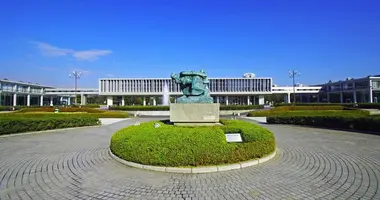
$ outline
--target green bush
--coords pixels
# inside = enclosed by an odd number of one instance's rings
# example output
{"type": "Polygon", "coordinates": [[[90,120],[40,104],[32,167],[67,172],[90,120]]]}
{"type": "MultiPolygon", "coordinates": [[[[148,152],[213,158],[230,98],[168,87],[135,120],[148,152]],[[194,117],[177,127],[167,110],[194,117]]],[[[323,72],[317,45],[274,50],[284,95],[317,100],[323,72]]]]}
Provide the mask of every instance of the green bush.
{"type": "Polygon", "coordinates": [[[358,108],[367,109],[380,109],[380,103],[359,103],[358,106],[358,108]]]}
{"type": "MultiPolygon", "coordinates": [[[[102,113],[106,111],[91,108],[83,107],[58,107],[60,113],[61,112],[78,112],[95,113],[102,113]]],[[[19,113],[36,112],[54,112],[56,108],[52,107],[39,107],[37,108],[24,108],[20,110],[16,111],[19,113]]]]}
{"type": "Polygon", "coordinates": [[[249,112],[247,116],[250,117],[258,117],[279,116],[348,116],[346,115],[353,116],[368,116],[369,112],[368,111],[358,110],[300,110],[286,111],[278,110],[272,109],[274,110],[269,110],[257,111],[249,112]]]}
{"type": "Polygon", "coordinates": [[[345,107],[344,107],[340,105],[335,105],[331,106],[282,106],[276,107],[270,110],[283,111],[300,110],[344,110],[345,107]]]}
{"type": "Polygon", "coordinates": [[[12,109],[12,107],[8,106],[0,106],[0,111],[11,111],[12,109]]]}
{"type": "Polygon", "coordinates": [[[273,116],[267,117],[267,123],[272,124],[284,124],[305,125],[312,126],[329,128],[348,129],[367,131],[376,131],[376,132],[380,131],[380,117],[362,116],[358,116],[348,115],[346,116],[273,116]]]}
{"type": "Polygon", "coordinates": [[[169,111],[170,107],[168,106],[110,106],[109,109],[112,110],[132,111],[169,111]]]}
{"type": "Polygon", "coordinates": [[[221,105],[220,108],[220,110],[246,110],[259,109],[263,109],[264,107],[264,105],[221,105]]]}
{"type": "Polygon", "coordinates": [[[34,131],[38,131],[54,129],[62,128],[77,127],[86,126],[99,125],[100,123],[99,119],[95,117],[89,116],[67,116],[62,115],[59,117],[46,116],[32,117],[26,115],[22,116],[18,115],[0,115],[0,135],[25,132],[34,131]]]}
{"type": "Polygon", "coordinates": [[[106,118],[127,118],[129,117],[128,113],[124,112],[118,112],[104,111],[106,112],[98,113],[84,113],[70,112],[64,113],[44,112],[28,112],[22,113],[22,112],[2,113],[1,112],[0,117],[20,117],[31,118],[52,117],[56,118],[65,117],[85,117],[106,118]]]}
{"type": "MultiPolygon", "coordinates": [[[[171,107],[167,106],[112,106],[108,108],[111,110],[115,110],[132,111],[169,111],[171,107]]],[[[220,108],[220,110],[244,110],[261,109],[265,107],[262,105],[221,105],[220,108]]]]}
{"type": "Polygon", "coordinates": [[[86,105],[69,105],[66,107],[75,107],[90,108],[100,108],[101,104],[88,104],[86,105]]]}
{"type": "Polygon", "coordinates": [[[294,103],[278,103],[273,105],[276,107],[287,106],[347,106],[351,107],[355,104],[351,103],[298,103],[292,104],[294,103]]]}
{"type": "Polygon", "coordinates": [[[137,126],[131,126],[118,131],[112,136],[111,140],[110,149],[116,156],[129,161],[148,165],[177,167],[184,166],[199,166],[216,165],[237,162],[262,157],[269,154],[275,150],[275,139],[273,133],[258,125],[243,121],[221,120],[224,126],[201,127],[180,127],[166,124],[162,122],[158,121],[161,127],[157,128],[153,127],[155,122],[147,122],[137,126]],[[243,143],[229,143],[226,141],[225,132],[237,132],[242,134],[243,143]]]}

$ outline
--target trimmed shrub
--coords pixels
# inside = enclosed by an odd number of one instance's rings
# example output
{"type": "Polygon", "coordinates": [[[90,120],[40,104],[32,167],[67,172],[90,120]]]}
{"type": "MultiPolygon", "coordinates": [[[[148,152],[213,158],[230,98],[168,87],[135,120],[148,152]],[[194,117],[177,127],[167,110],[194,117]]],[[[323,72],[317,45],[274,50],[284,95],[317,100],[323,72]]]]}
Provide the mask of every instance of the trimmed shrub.
{"type": "Polygon", "coordinates": [[[351,103],[342,103],[344,104],[340,103],[294,103],[296,104],[288,103],[278,103],[273,105],[276,107],[287,106],[347,106],[351,107],[355,104],[351,103]]]}
{"type": "Polygon", "coordinates": [[[348,116],[346,115],[353,116],[368,116],[369,112],[368,111],[358,110],[301,110],[285,111],[273,109],[272,110],[268,110],[258,111],[249,112],[247,116],[250,117],[258,117],[279,116],[348,116]]]}
{"type": "Polygon", "coordinates": [[[103,104],[89,104],[85,105],[69,105],[66,107],[81,107],[84,108],[82,107],[91,108],[101,108],[99,107],[103,104]]]}
{"type": "Polygon", "coordinates": [[[160,121],[143,123],[138,126],[131,126],[118,131],[112,136],[111,140],[110,149],[116,156],[129,161],[148,165],[177,167],[184,166],[199,166],[216,165],[237,162],[262,157],[269,154],[275,150],[275,139],[273,133],[258,125],[242,121],[220,120],[226,126],[198,127],[184,127],[169,125],[160,121]],[[243,143],[229,143],[226,141],[225,132],[242,133],[243,143]],[[158,128],[153,127],[156,122],[162,126],[158,128]]]}
{"type": "Polygon", "coordinates": [[[367,109],[380,109],[380,103],[359,103],[358,106],[358,108],[367,109]]]}
{"type": "Polygon", "coordinates": [[[301,110],[343,110],[345,107],[338,105],[335,105],[331,106],[282,106],[273,108],[272,110],[280,111],[284,111],[301,110]]]}
{"type": "Polygon", "coordinates": [[[0,115],[0,135],[25,132],[34,131],[38,131],[54,129],[62,128],[86,126],[99,125],[100,123],[99,119],[95,117],[89,116],[63,116],[58,117],[46,116],[33,117],[12,115],[6,116],[0,115]]]}
{"type": "Polygon", "coordinates": [[[0,111],[11,111],[12,109],[12,107],[6,106],[0,106],[0,111]]]}
{"type": "Polygon", "coordinates": [[[168,106],[110,106],[109,109],[112,110],[132,111],[169,111],[170,109],[170,107],[168,106]]]}
{"type": "Polygon", "coordinates": [[[19,113],[21,112],[4,113],[0,114],[0,117],[21,117],[32,118],[51,117],[55,118],[66,117],[85,117],[106,118],[127,118],[129,117],[128,113],[124,112],[118,112],[104,111],[100,113],[86,113],[70,112],[64,113],[44,112],[31,112],[19,113]]]}
{"type": "MultiPolygon", "coordinates": [[[[170,106],[113,106],[109,107],[110,110],[114,110],[131,111],[168,111],[170,110],[170,106]]],[[[220,108],[220,110],[247,110],[258,109],[262,109],[265,107],[262,105],[221,105],[220,108]]]]}
{"type": "MultiPolygon", "coordinates": [[[[59,107],[59,112],[78,112],[95,113],[102,113],[106,111],[104,111],[91,108],[84,107],[78,108],[80,107],[59,107]]],[[[33,112],[54,112],[56,108],[52,107],[40,107],[38,108],[24,108],[16,112],[22,113],[33,112]]]]}
{"type": "Polygon", "coordinates": [[[267,118],[267,123],[272,124],[284,124],[305,125],[312,126],[329,128],[348,129],[367,131],[373,131],[380,132],[380,117],[362,116],[271,116],[267,118]]]}
{"type": "Polygon", "coordinates": [[[264,107],[264,105],[221,105],[220,108],[220,110],[246,110],[259,109],[263,109],[264,107]]]}

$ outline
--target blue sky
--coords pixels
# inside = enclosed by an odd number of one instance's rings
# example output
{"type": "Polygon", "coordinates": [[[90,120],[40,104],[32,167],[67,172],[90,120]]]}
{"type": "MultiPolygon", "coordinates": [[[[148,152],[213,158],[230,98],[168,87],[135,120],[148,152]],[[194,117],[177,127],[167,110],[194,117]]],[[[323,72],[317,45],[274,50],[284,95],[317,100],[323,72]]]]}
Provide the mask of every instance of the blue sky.
{"type": "Polygon", "coordinates": [[[197,70],[204,69],[210,77],[240,77],[247,72],[251,72],[260,77],[272,77],[275,83],[281,85],[291,85],[291,80],[288,76],[288,70],[297,69],[301,74],[296,81],[305,84],[315,84],[352,77],[360,77],[380,73],[380,1],[358,0],[321,0],[317,1],[293,0],[243,1],[239,0],[229,1],[186,0],[180,1],[150,0],[129,1],[113,0],[67,0],[63,1],[21,0],[7,0],[2,2],[0,9],[0,60],[1,78],[28,81],[63,87],[73,87],[73,80],[67,76],[74,68],[84,73],[78,87],[97,87],[98,79],[104,77],[169,77],[171,72],[179,72],[183,70],[197,70]]]}

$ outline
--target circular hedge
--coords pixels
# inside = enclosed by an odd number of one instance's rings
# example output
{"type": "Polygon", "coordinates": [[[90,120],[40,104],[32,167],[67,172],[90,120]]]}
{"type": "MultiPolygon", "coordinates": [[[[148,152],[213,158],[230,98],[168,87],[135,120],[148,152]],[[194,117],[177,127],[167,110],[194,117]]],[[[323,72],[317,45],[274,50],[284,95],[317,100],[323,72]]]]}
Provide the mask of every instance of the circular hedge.
{"type": "Polygon", "coordinates": [[[110,147],[112,153],[122,159],[133,162],[148,165],[171,167],[182,167],[216,165],[233,163],[262,157],[271,153],[275,150],[275,138],[272,132],[258,125],[249,122],[237,120],[221,120],[223,126],[201,127],[183,127],[170,125],[160,121],[156,121],[143,123],[137,126],[130,126],[120,130],[112,136],[110,147]],[[225,133],[241,133],[243,143],[227,143],[225,133]],[[154,129],[154,123],[160,123],[160,127],[154,129]]]}

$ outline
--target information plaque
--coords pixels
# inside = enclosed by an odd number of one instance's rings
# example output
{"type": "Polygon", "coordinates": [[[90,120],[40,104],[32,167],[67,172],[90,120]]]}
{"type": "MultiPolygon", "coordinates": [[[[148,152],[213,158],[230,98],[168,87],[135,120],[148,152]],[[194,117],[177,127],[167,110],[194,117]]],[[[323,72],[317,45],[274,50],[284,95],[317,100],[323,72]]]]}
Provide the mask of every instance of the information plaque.
{"type": "Polygon", "coordinates": [[[239,133],[229,133],[224,135],[226,135],[226,138],[227,142],[242,142],[241,134],[239,133]]]}

